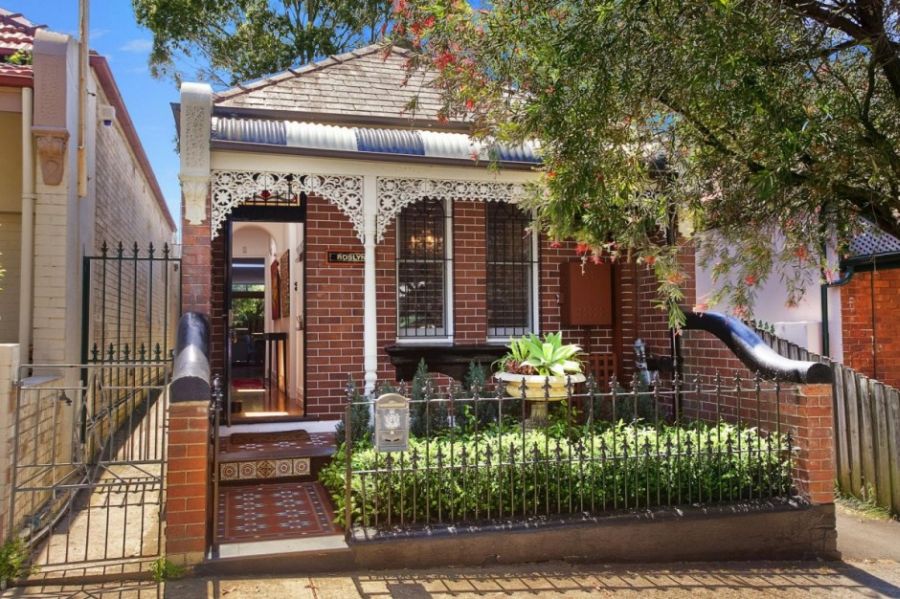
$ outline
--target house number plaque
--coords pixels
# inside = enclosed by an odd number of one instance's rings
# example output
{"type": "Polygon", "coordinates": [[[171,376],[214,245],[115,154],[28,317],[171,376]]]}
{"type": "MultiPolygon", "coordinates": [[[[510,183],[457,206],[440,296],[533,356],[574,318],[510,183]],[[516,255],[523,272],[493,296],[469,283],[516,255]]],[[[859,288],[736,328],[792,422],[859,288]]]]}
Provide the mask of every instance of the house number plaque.
{"type": "Polygon", "coordinates": [[[406,451],[408,447],[409,431],[409,400],[401,395],[393,393],[380,396],[375,403],[375,440],[376,450],[380,452],[406,451]]]}
{"type": "Polygon", "coordinates": [[[347,264],[360,264],[365,262],[365,254],[361,252],[328,251],[328,263],[347,264]]]}

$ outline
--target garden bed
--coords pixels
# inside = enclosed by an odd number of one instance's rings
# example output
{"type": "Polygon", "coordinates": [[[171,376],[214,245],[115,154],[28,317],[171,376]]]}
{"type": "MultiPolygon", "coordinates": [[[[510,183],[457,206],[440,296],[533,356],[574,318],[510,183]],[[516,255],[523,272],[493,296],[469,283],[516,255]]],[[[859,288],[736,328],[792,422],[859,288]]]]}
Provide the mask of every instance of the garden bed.
{"type": "MultiPolygon", "coordinates": [[[[494,427],[475,433],[449,429],[435,435],[410,439],[408,452],[378,453],[365,438],[353,444],[351,454],[351,525],[385,531],[447,524],[488,523],[562,514],[594,514],[672,506],[695,505],[789,496],[791,492],[791,449],[789,437],[725,423],[677,425],[620,422],[614,425],[609,423],[528,431],[516,426],[494,427]]],[[[334,500],[338,522],[346,525],[346,447],[342,447],[320,478],[334,500]]]]}

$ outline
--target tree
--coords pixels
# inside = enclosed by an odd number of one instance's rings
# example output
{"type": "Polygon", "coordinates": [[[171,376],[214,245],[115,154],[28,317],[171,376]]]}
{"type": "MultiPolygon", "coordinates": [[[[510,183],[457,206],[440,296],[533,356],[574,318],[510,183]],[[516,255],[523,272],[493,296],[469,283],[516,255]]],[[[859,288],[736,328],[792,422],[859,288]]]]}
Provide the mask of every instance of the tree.
{"type": "Polygon", "coordinates": [[[318,58],[373,42],[380,36],[390,13],[390,3],[386,0],[336,0],[327,2],[304,0],[132,0],[137,22],[153,32],[153,45],[150,57],[151,69],[155,76],[173,76],[177,81],[184,75],[179,67],[190,63],[196,71],[193,75],[217,84],[232,85],[309,62],[318,58]]]}
{"type": "Polygon", "coordinates": [[[790,291],[787,303],[797,302],[810,282],[810,265],[828,279],[837,271],[823,249],[829,245],[841,254],[865,217],[889,234],[900,235],[900,2],[883,0],[497,0],[490,10],[474,10],[459,0],[397,0],[395,36],[402,34],[417,52],[409,68],[432,68],[445,98],[445,115],[466,113],[479,137],[498,142],[541,141],[544,174],[530,201],[537,212],[537,225],[557,239],[576,239],[584,259],[634,259],[653,268],[660,283],[660,298],[674,326],[684,322],[678,307],[684,275],[676,261],[680,244],[696,243],[717,280],[720,297],[725,297],[745,316],[760,283],[772,275],[784,277],[790,291]]]}

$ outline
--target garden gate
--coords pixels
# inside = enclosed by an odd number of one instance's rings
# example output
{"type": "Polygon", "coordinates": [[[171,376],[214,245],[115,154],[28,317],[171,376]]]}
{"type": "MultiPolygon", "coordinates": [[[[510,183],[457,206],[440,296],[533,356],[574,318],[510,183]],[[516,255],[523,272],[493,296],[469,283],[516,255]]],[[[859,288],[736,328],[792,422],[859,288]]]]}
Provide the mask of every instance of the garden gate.
{"type": "Polygon", "coordinates": [[[164,486],[167,389],[172,369],[171,352],[180,309],[180,260],[167,244],[159,251],[151,245],[145,251],[120,244],[113,250],[104,243],[98,256],[85,256],[83,263],[81,362],[74,364],[28,364],[20,367],[16,394],[9,530],[25,539],[32,551],[42,579],[73,575],[74,566],[82,576],[129,575],[145,569],[159,556],[163,545],[160,518],[165,505],[164,486]]]}

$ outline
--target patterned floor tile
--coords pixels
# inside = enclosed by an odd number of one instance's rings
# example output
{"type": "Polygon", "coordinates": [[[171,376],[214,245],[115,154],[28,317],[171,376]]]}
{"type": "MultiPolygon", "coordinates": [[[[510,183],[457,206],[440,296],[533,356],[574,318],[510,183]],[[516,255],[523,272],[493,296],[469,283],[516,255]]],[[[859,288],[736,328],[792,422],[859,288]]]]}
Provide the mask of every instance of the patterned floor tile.
{"type": "Polygon", "coordinates": [[[221,542],[236,542],[256,540],[297,538],[335,534],[341,531],[333,524],[333,513],[326,490],[317,482],[301,483],[282,483],[220,488],[217,538],[221,542]]]}

